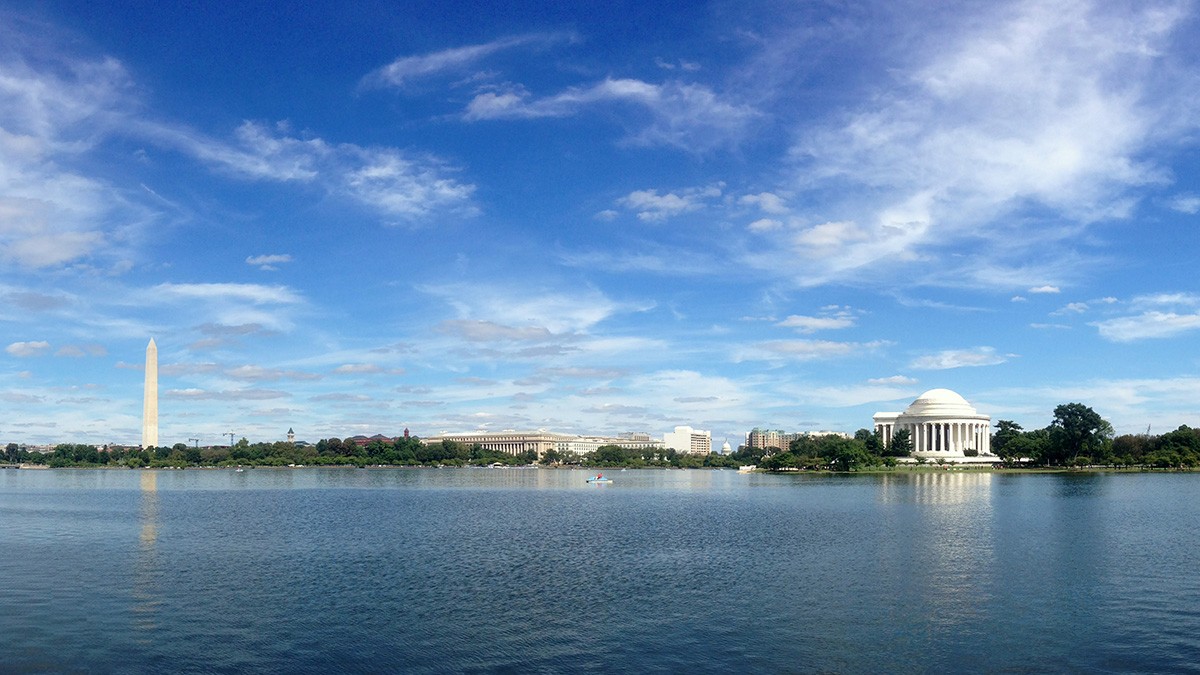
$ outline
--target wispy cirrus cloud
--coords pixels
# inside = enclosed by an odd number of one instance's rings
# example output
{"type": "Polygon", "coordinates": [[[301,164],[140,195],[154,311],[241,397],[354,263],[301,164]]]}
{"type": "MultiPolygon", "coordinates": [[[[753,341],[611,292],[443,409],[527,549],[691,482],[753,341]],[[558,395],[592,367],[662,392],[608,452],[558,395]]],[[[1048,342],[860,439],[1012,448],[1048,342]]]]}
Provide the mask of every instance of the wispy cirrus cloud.
{"type": "Polygon", "coordinates": [[[1147,339],[1169,338],[1200,329],[1200,296],[1188,293],[1164,293],[1135,297],[1128,305],[1136,313],[1091,323],[1098,329],[1100,336],[1107,340],[1124,343],[1147,339]]]}
{"type": "Polygon", "coordinates": [[[65,345],[57,350],[54,355],[59,357],[80,358],[89,356],[94,357],[106,356],[108,352],[105,346],[98,344],[85,344],[81,345],[65,345]]]}
{"type": "MultiPolygon", "coordinates": [[[[273,286],[254,284],[228,283],[164,283],[156,286],[147,294],[149,298],[164,299],[212,300],[243,302],[254,304],[295,304],[303,302],[302,296],[290,288],[280,285],[273,286]]],[[[241,324],[246,326],[255,324],[241,324]]]]}
{"type": "Polygon", "coordinates": [[[490,335],[495,338],[510,339],[518,335],[528,338],[543,331],[553,334],[568,334],[585,332],[594,325],[621,311],[636,311],[641,307],[615,302],[595,289],[586,289],[575,292],[551,291],[502,287],[494,285],[451,284],[422,286],[418,289],[450,303],[458,315],[458,323],[443,324],[459,334],[477,339],[490,335]],[[508,332],[515,328],[517,333],[508,332]]]}
{"type": "Polygon", "coordinates": [[[293,262],[293,257],[289,254],[265,254],[267,255],[250,256],[246,258],[246,264],[256,266],[265,271],[274,271],[278,269],[277,265],[293,262]]]}
{"type": "Polygon", "coordinates": [[[906,376],[900,375],[891,376],[882,378],[873,378],[868,380],[868,384],[875,385],[913,385],[919,382],[917,379],[906,376]]]}
{"type": "Polygon", "coordinates": [[[291,394],[284,391],[261,389],[209,390],[197,388],[188,388],[186,389],[171,389],[163,392],[164,398],[179,400],[199,400],[242,401],[267,400],[285,398],[291,398],[291,394]]]}
{"type": "Polygon", "coordinates": [[[121,256],[121,250],[112,232],[123,228],[130,231],[152,219],[154,211],[141,202],[137,193],[110,184],[86,171],[86,157],[126,118],[133,83],[122,65],[113,58],[75,58],[31,45],[32,40],[7,24],[8,16],[0,20],[0,39],[8,49],[0,58],[0,169],[0,259],[28,268],[45,268],[59,266],[97,255],[121,256]]]}
{"type": "Polygon", "coordinates": [[[1184,114],[1198,79],[1193,70],[1164,65],[1165,54],[1187,17],[1186,5],[1164,3],[1130,6],[1071,0],[994,5],[932,42],[896,53],[887,75],[861,106],[818,127],[801,129],[792,152],[797,168],[790,186],[814,197],[825,217],[814,224],[776,230],[760,228],[760,235],[774,238],[786,254],[746,256],[749,262],[778,269],[780,256],[802,256],[803,285],[862,278],[895,279],[897,270],[913,266],[923,278],[991,286],[998,278],[1019,289],[1035,279],[1062,278],[1064,253],[1091,222],[1128,216],[1132,209],[1131,188],[1169,181],[1169,174],[1146,152],[1167,135],[1198,126],[1184,114]],[[936,258],[938,265],[920,264],[936,258]]]}
{"type": "Polygon", "coordinates": [[[782,360],[811,361],[847,357],[874,352],[890,343],[883,341],[873,341],[865,343],[799,339],[797,340],[780,340],[761,342],[748,349],[740,350],[734,360],[740,361],[745,360],[782,360]]]}
{"type": "Polygon", "coordinates": [[[1200,213],[1200,196],[1190,193],[1186,193],[1174,197],[1168,201],[1169,208],[1184,214],[1192,215],[1200,213]]]}
{"type": "Polygon", "coordinates": [[[792,328],[802,334],[809,334],[823,330],[834,330],[848,328],[854,326],[856,319],[853,313],[849,309],[838,307],[828,307],[821,316],[791,315],[776,324],[781,327],[792,328]]]}
{"type": "Polygon", "coordinates": [[[632,106],[646,115],[645,119],[631,121],[631,129],[625,141],[638,145],[665,145],[689,151],[706,150],[737,143],[762,114],[747,104],[724,98],[705,85],[673,81],[657,84],[629,78],[609,78],[589,86],[572,87],[553,95],[537,98],[521,87],[511,87],[480,93],[468,104],[463,116],[468,121],[507,119],[530,119],[574,116],[593,106],[618,104],[632,106]]]}
{"type": "Polygon", "coordinates": [[[347,143],[331,143],[317,137],[292,136],[288,123],[277,123],[273,129],[260,123],[245,121],[234,132],[232,142],[214,138],[184,126],[144,121],[133,125],[138,133],[164,146],[176,148],[213,167],[247,179],[316,184],[333,195],[351,199],[390,217],[416,221],[438,212],[472,216],[476,210],[470,199],[476,187],[454,179],[455,168],[429,154],[409,153],[393,147],[370,147],[347,143]]]}
{"type": "Polygon", "coordinates": [[[353,363],[349,364],[343,364],[333,369],[332,373],[343,375],[375,374],[383,372],[383,368],[377,364],[367,363],[353,363]]]}
{"type": "Polygon", "coordinates": [[[149,151],[174,150],[236,178],[317,185],[330,195],[357,202],[391,220],[413,223],[435,214],[469,216],[477,211],[471,201],[475,186],[455,178],[456,169],[432,155],[395,148],[330,142],[311,134],[293,135],[285,122],[272,127],[248,121],[236,128],[228,139],[210,136],[186,125],[148,115],[142,107],[135,82],[120,61],[108,56],[78,58],[60,44],[48,45],[6,25],[0,27],[0,41],[10,48],[0,59],[0,177],[0,260],[31,268],[56,267],[100,256],[114,269],[130,255],[126,249],[146,227],[164,217],[165,200],[143,185],[115,185],[95,170],[96,161],[111,138],[144,144],[149,151]]]}
{"type": "Polygon", "coordinates": [[[505,325],[486,320],[447,320],[439,324],[436,329],[441,333],[454,335],[473,342],[517,341],[522,342],[531,341],[535,342],[549,340],[555,336],[546,328],[541,326],[529,326],[517,327],[505,325]]]}
{"type": "Polygon", "coordinates": [[[1114,425],[1117,434],[1145,433],[1148,425],[1152,425],[1153,433],[1161,433],[1177,428],[1183,420],[1195,419],[1200,392],[1200,377],[1186,376],[1159,378],[1101,378],[1071,382],[1056,382],[1052,385],[1035,385],[1010,388],[987,392],[988,408],[996,419],[998,414],[1038,412],[1047,423],[1054,406],[1064,401],[1084,401],[1114,425]]]}
{"type": "Polygon", "coordinates": [[[401,57],[363,77],[359,86],[366,88],[393,87],[402,88],[416,80],[449,73],[460,73],[473,67],[478,63],[502,52],[520,48],[540,49],[575,39],[573,33],[561,32],[547,33],[532,33],[505,37],[485,43],[451,48],[419,55],[401,57]]]}
{"type": "Polygon", "coordinates": [[[137,292],[128,301],[146,306],[186,306],[192,315],[203,322],[201,331],[211,337],[193,345],[192,349],[201,350],[231,344],[231,339],[260,332],[279,332],[290,330],[292,323],[291,315],[306,305],[307,301],[300,293],[288,286],[238,283],[163,283],[137,292]]]}
{"type": "Polygon", "coordinates": [[[997,353],[994,347],[983,346],[974,348],[947,350],[915,358],[908,367],[918,370],[941,370],[970,367],[988,366],[1002,364],[1015,355],[997,353]]]}
{"type": "Polygon", "coordinates": [[[320,379],[320,375],[299,371],[279,369],[248,364],[227,369],[224,373],[229,377],[240,380],[259,381],[298,380],[313,380],[320,379]]]}

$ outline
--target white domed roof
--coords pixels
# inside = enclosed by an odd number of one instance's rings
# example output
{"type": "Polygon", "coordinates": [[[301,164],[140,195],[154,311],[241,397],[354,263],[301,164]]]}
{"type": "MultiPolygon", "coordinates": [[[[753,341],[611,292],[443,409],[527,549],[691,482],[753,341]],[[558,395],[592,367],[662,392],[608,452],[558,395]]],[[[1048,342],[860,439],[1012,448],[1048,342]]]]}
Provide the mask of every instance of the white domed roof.
{"type": "Polygon", "coordinates": [[[951,390],[939,388],[930,390],[921,395],[905,410],[904,415],[934,416],[974,416],[978,413],[963,397],[951,390]]]}

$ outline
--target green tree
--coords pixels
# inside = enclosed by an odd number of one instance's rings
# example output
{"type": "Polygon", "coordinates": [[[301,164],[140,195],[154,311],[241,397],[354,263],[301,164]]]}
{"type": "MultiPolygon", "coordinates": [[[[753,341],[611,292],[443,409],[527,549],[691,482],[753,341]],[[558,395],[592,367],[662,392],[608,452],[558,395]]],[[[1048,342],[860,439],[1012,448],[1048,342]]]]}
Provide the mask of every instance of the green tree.
{"type": "Polygon", "coordinates": [[[872,431],[864,428],[858,430],[855,434],[855,440],[862,444],[867,453],[877,456],[881,456],[887,454],[887,449],[884,444],[883,439],[879,431],[872,431]]]}
{"type": "Polygon", "coordinates": [[[1154,464],[1161,466],[1194,466],[1200,463],[1200,431],[1194,430],[1183,424],[1175,430],[1157,437],[1153,442],[1153,450],[1151,454],[1155,456],[1154,464]],[[1169,465],[1164,463],[1170,461],[1169,465]]]}
{"type": "Polygon", "coordinates": [[[797,458],[792,452],[779,452],[766,456],[764,456],[758,466],[768,471],[777,471],[797,467],[797,458]]]}
{"type": "Polygon", "coordinates": [[[625,450],[616,445],[606,445],[598,448],[592,454],[591,459],[593,463],[603,466],[616,466],[626,463],[626,455],[625,450]]]}
{"type": "Polygon", "coordinates": [[[910,431],[907,429],[900,429],[895,432],[888,448],[888,455],[895,457],[907,457],[911,455],[913,448],[910,431]]]}
{"type": "Polygon", "coordinates": [[[1008,443],[1021,434],[1023,430],[1019,424],[1009,420],[998,420],[996,424],[997,430],[993,435],[991,441],[991,448],[994,454],[1003,458],[1007,456],[1005,450],[1008,443]]]}
{"type": "Polygon", "coordinates": [[[1010,463],[1023,459],[1027,459],[1035,463],[1047,464],[1047,456],[1050,451],[1050,433],[1048,429],[1039,429],[1025,432],[1009,440],[1005,446],[1003,460],[1010,463]]]}
{"type": "Polygon", "coordinates": [[[1103,453],[1112,436],[1112,427],[1091,408],[1081,403],[1068,403],[1057,406],[1054,411],[1054,418],[1050,426],[1050,442],[1045,459],[1047,464],[1064,464],[1075,459],[1081,455],[1089,456],[1103,453]]]}
{"type": "Polygon", "coordinates": [[[872,466],[875,461],[866,451],[861,442],[851,439],[847,439],[835,436],[830,436],[821,441],[821,456],[828,460],[832,469],[839,471],[851,471],[866,466],[872,466]]]}

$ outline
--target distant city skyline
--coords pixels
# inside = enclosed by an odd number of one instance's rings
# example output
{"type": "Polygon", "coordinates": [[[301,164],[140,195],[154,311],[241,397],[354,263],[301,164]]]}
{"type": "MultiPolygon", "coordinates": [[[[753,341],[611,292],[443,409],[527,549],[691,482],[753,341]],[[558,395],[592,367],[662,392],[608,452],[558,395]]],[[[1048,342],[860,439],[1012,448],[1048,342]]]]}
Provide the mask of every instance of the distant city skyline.
{"type": "Polygon", "coordinates": [[[724,1],[602,4],[312,2],[282,10],[270,4],[44,1],[0,6],[0,443],[139,443],[146,339],[157,341],[159,442],[278,439],[290,426],[308,440],[410,428],[424,433],[534,429],[602,435],[688,426],[738,440],[751,428],[853,432],[935,387],[956,391],[983,415],[1044,428],[1059,403],[1084,402],[1124,434],[1200,425],[1200,300],[1194,251],[1200,249],[1200,195],[1194,91],[1200,91],[1200,8],[1188,3],[1055,0],[959,4],[875,1],[850,5],[724,1]]]}

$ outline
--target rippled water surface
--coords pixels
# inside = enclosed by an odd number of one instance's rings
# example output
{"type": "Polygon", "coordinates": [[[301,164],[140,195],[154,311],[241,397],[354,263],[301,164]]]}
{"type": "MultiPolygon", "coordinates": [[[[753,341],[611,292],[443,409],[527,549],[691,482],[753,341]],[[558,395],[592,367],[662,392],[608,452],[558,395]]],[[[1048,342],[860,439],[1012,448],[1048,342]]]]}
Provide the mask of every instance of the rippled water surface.
{"type": "Polygon", "coordinates": [[[1200,474],[1043,475],[937,473],[855,476],[770,476],[718,471],[625,471],[610,485],[586,485],[584,472],[549,470],[252,470],[243,471],[0,470],[0,672],[584,672],[588,671],[757,672],[1167,672],[1200,670],[1200,474]]]}

